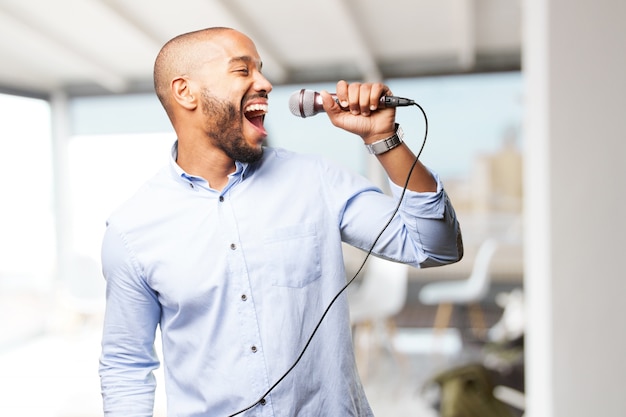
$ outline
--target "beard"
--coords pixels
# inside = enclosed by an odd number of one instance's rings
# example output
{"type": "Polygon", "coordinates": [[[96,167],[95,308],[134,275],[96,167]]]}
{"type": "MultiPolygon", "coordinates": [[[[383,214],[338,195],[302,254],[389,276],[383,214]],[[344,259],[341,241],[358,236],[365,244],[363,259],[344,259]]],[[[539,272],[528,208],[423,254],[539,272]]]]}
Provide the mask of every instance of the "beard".
{"type": "Polygon", "coordinates": [[[208,135],[212,143],[220,149],[230,158],[234,160],[246,163],[252,163],[258,161],[263,154],[263,147],[256,148],[248,144],[242,134],[243,117],[238,109],[231,103],[225,102],[216,98],[206,88],[202,92],[202,100],[201,104],[203,113],[207,118],[207,127],[208,135]]]}

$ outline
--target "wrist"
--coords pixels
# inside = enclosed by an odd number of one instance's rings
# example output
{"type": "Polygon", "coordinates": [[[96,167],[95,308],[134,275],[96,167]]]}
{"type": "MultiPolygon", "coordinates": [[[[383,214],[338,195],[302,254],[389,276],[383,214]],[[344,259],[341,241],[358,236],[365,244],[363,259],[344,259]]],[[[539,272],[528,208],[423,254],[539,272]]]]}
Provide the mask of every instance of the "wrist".
{"type": "Polygon", "coordinates": [[[395,132],[391,135],[387,137],[368,143],[366,141],[365,145],[369,153],[375,155],[379,155],[388,151],[400,145],[403,141],[403,132],[399,124],[395,122],[395,132]]]}

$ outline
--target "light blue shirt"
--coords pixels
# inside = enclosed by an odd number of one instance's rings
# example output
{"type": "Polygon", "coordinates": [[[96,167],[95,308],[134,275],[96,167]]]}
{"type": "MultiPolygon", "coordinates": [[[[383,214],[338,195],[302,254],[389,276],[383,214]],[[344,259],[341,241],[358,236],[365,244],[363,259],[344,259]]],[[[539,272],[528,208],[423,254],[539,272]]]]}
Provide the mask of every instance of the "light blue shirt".
{"type": "MultiPolygon", "coordinates": [[[[105,416],[143,417],[152,415],[155,385],[153,371],[161,364],[154,347],[157,325],[161,330],[168,417],[226,417],[256,402],[292,366],[328,304],[346,283],[341,241],[368,250],[396,207],[401,188],[391,183],[395,198],[387,196],[365,179],[324,159],[266,147],[262,160],[251,165],[239,163],[223,191],[213,190],[204,179],[188,175],[176,163],[176,143],[170,165],[164,168],[109,218],[102,249],[103,270],[108,285],[100,367],[105,416]]],[[[346,295],[342,294],[332,307],[300,362],[261,403],[246,412],[242,416],[321,417],[373,416],[355,367],[346,295]]],[[[461,233],[452,207],[438,179],[438,192],[429,193],[406,192],[400,211],[376,245],[373,253],[418,267],[433,266],[457,261],[462,255],[461,233]]]]}

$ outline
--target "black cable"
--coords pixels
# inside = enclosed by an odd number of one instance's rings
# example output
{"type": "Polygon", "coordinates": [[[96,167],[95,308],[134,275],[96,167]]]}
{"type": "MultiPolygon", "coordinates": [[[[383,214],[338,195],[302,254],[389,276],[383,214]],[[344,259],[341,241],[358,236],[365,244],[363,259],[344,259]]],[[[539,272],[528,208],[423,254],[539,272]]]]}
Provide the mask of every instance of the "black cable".
{"type": "Polygon", "coordinates": [[[262,402],[266,396],[268,396],[278,384],[283,381],[297,365],[301,360],[326,316],[335,302],[339,297],[351,284],[358,276],[364,267],[376,244],[390,224],[398,212],[409,183],[411,176],[425,146],[428,133],[428,120],[424,109],[418,104],[414,102],[412,104],[419,108],[424,118],[425,124],[425,131],[421,146],[413,163],[409,171],[401,194],[397,204],[390,218],[374,240],[365,257],[362,263],[355,274],[333,298],[324,311],[315,327],[311,333],[299,355],[293,363],[288,369],[258,400],[247,407],[235,413],[227,417],[234,417],[251,409],[262,402]]]}

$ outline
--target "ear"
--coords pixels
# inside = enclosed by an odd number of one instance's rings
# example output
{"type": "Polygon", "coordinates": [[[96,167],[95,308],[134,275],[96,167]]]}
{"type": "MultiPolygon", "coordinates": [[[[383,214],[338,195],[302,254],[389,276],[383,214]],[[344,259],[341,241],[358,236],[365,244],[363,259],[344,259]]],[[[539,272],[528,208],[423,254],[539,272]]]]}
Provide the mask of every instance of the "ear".
{"type": "Polygon", "coordinates": [[[171,84],[172,95],[174,99],[179,105],[188,110],[194,110],[197,106],[197,102],[195,98],[194,94],[192,90],[192,85],[188,79],[183,77],[178,77],[173,80],[171,84]]]}

